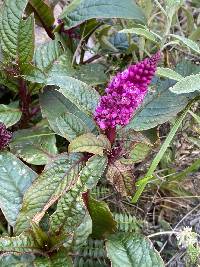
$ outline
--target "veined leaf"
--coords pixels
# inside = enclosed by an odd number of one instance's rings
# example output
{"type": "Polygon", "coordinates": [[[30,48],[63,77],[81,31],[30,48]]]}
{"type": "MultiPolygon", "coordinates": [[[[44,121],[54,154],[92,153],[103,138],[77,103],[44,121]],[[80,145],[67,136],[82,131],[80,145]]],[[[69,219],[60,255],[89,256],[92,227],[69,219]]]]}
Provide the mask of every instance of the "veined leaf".
{"type": "Polygon", "coordinates": [[[79,118],[91,131],[95,128],[95,124],[93,120],[88,116],[84,113],[79,110],[76,106],[61,94],[61,93],[54,89],[46,88],[42,94],[40,94],[40,103],[42,110],[43,117],[47,118],[51,127],[56,133],[57,133],[61,132],[57,125],[56,119],[61,116],[67,112],[68,112],[79,118]],[[52,106],[54,107],[52,110],[52,106]]]}
{"type": "Polygon", "coordinates": [[[11,106],[1,104],[0,107],[0,122],[4,123],[7,126],[5,127],[9,127],[17,123],[20,119],[22,115],[22,113],[19,109],[11,107],[11,106]]]}
{"type": "Polygon", "coordinates": [[[39,19],[43,26],[46,30],[49,35],[49,31],[51,31],[51,27],[53,26],[54,22],[54,17],[53,10],[50,5],[46,4],[48,3],[42,0],[29,0],[29,3],[32,7],[34,12],[39,19]]]}
{"type": "Polygon", "coordinates": [[[96,154],[102,156],[103,156],[103,152],[104,150],[108,150],[109,151],[111,149],[111,145],[109,141],[105,135],[99,135],[97,138],[94,134],[90,133],[86,133],[88,134],[84,134],[78,137],[71,142],[68,148],[69,152],[86,152],[96,154]]]}
{"type": "Polygon", "coordinates": [[[60,18],[64,20],[66,25],[65,28],[68,29],[76,26],[87,20],[94,18],[98,19],[99,18],[115,18],[134,19],[139,21],[143,23],[145,22],[145,18],[143,13],[141,9],[136,5],[134,1],[128,0],[122,0],[124,1],[117,0],[113,0],[109,1],[103,0],[100,2],[92,0],[75,0],[69,5],[65,7],[60,17],[60,18]]]}
{"type": "Polygon", "coordinates": [[[62,50],[61,45],[58,40],[51,40],[51,41],[38,47],[37,48],[35,52],[34,59],[35,65],[42,70],[50,68],[53,64],[59,57],[63,52],[63,48],[62,50]]]}
{"type": "Polygon", "coordinates": [[[143,266],[147,267],[164,267],[164,263],[159,254],[155,250],[152,246],[151,242],[143,236],[135,234],[125,233],[119,233],[113,235],[109,237],[106,243],[107,252],[110,259],[113,267],[120,267],[124,266],[129,267],[139,267],[143,266]]]}
{"type": "Polygon", "coordinates": [[[60,87],[59,92],[60,92],[75,105],[81,110],[89,115],[93,114],[94,110],[98,104],[100,96],[98,92],[94,89],[88,86],[88,85],[81,81],[71,77],[67,76],[60,76],[58,75],[53,77],[49,77],[47,80],[47,85],[55,85],[60,87]]]}
{"type": "Polygon", "coordinates": [[[161,37],[153,32],[147,29],[143,28],[131,28],[129,29],[124,29],[120,31],[119,32],[119,33],[123,33],[134,34],[145,37],[145,38],[154,42],[157,42],[158,39],[161,39],[161,37]]]}
{"type": "Polygon", "coordinates": [[[22,208],[18,217],[15,229],[16,233],[20,233],[30,227],[30,222],[31,220],[38,223],[44,215],[48,208],[52,205],[66,192],[77,182],[79,172],[82,166],[82,156],[77,154],[67,155],[64,154],[60,156],[47,166],[46,169],[38,178],[25,194],[23,203],[22,208]]]}
{"type": "Polygon", "coordinates": [[[70,256],[68,256],[68,251],[64,249],[59,249],[57,252],[50,257],[39,257],[38,255],[34,261],[34,267],[73,267],[73,263],[72,260],[70,256]]]}
{"type": "Polygon", "coordinates": [[[173,34],[170,34],[170,36],[178,40],[186,46],[193,50],[194,51],[198,53],[200,53],[200,49],[198,44],[191,40],[185,37],[173,34]]]}
{"type": "Polygon", "coordinates": [[[178,73],[177,72],[173,70],[168,68],[158,67],[156,73],[156,75],[163,77],[164,77],[174,80],[179,81],[184,77],[178,73]]]}
{"type": "Polygon", "coordinates": [[[22,73],[23,71],[24,65],[22,64],[31,62],[34,54],[34,41],[35,43],[34,36],[34,16],[30,15],[32,16],[29,17],[25,20],[21,19],[19,26],[18,41],[17,53],[18,55],[19,65],[21,69],[22,73]]]}
{"type": "Polygon", "coordinates": [[[11,57],[16,59],[18,52],[18,40],[21,22],[22,16],[28,1],[29,0],[15,0],[17,1],[9,0],[5,0],[3,6],[1,7],[0,26],[0,41],[3,52],[4,51],[11,57]]]}
{"type": "Polygon", "coordinates": [[[86,215],[85,205],[83,203],[82,197],[82,193],[87,191],[88,189],[92,189],[97,183],[101,177],[107,165],[107,157],[102,157],[95,155],[88,160],[85,167],[81,171],[79,175],[79,179],[75,186],[71,190],[65,194],[63,196],[58,202],[56,211],[51,215],[50,222],[50,227],[53,232],[57,232],[64,231],[67,233],[71,233],[79,226],[86,215]]]}
{"type": "Polygon", "coordinates": [[[3,252],[9,252],[18,254],[27,253],[37,253],[41,252],[37,243],[31,233],[27,232],[29,233],[24,233],[18,236],[14,237],[4,237],[0,238],[0,251],[3,252]]]}
{"type": "Polygon", "coordinates": [[[106,237],[110,234],[115,232],[117,228],[117,224],[113,217],[111,212],[108,206],[105,202],[101,201],[98,201],[90,196],[89,197],[87,205],[92,221],[92,235],[94,238],[101,239],[106,237]]]}
{"type": "Polygon", "coordinates": [[[126,129],[133,129],[137,131],[145,130],[153,128],[156,126],[165,122],[176,116],[176,114],[183,110],[190,100],[196,96],[192,95],[187,95],[181,94],[177,98],[176,94],[172,93],[169,89],[174,83],[173,81],[168,80],[164,81],[160,81],[156,86],[156,90],[153,92],[149,91],[142,105],[136,112],[133,118],[130,122],[126,127],[126,129]]]}
{"type": "Polygon", "coordinates": [[[37,174],[12,154],[8,152],[1,152],[0,155],[0,207],[10,225],[14,226],[20,209],[22,204],[23,198],[26,191],[31,185],[35,178],[36,178],[37,174]]]}
{"type": "Polygon", "coordinates": [[[28,254],[16,255],[10,254],[6,255],[4,254],[0,256],[0,266],[3,267],[27,267],[27,264],[29,264],[28,267],[33,267],[32,263],[34,259],[34,256],[30,254],[28,254]]]}
{"type": "Polygon", "coordinates": [[[83,220],[77,229],[75,230],[74,235],[72,242],[73,242],[72,245],[74,249],[74,251],[77,251],[81,246],[85,245],[87,241],[89,236],[92,232],[92,221],[90,216],[88,212],[87,212],[83,220]]]}
{"type": "Polygon", "coordinates": [[[111,183],[116,190],[118,192],[123,196],[132,195],[134,190],[134,182],[133,169],[133,165],[131,164],[123,164],[120,160],[116,160],[108,165],[108,169],[106,175],[107,180],[111,183]]]}
{"type": "Polygon", "coordinates": [[[89,128],[86,125],[83,121],[74,115],[70,113],[64,113],[64,114],[56,118],[56,125],[57,125],[56,129],[60,130],[56,132],[58,134],[70,141],[83,134],[90,132],[89,128]]]}
{"type": "Polygon", "coordinates": [[[21,158],[25,161],[31,164],[40,165],[44,165],[48,163],[57,153],[55,134],[46,127],[42,127],[44,128],[34,128],[19,130],[16,133],[15,131],[11,142],[9,145],[12,152],[16,155],[21,158]]]}
{"type": "Polygon", "coordinates": [[[200,91],[200,74],[195,74],[197,75],[192,75],[185,77],[178,82],[172,87],[169,90],[174,93],[176,94],[180,94],[189,93],[196,91],[200,91]]]}

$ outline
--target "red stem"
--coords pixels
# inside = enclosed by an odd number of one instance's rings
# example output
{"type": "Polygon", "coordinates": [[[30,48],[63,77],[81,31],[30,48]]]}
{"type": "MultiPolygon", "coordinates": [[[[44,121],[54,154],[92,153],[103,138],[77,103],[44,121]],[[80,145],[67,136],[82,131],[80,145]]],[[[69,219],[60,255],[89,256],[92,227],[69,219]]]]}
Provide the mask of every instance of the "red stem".
{"type": "Polygon", "coordinates": [[[111,146],[114,142],[116,137],[116,128],[110,128],[106,129],[105,133],[111,143],[111,146]]]}

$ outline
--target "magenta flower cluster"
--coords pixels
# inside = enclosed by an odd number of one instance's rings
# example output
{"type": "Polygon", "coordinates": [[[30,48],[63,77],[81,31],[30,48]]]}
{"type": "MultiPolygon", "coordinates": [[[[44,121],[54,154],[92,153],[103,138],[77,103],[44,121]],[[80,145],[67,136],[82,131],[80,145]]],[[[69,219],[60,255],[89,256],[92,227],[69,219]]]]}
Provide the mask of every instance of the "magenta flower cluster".
{"type": "Polygon", "coordinates": [[[111,81],[106,90],[106,95],[101,97],[100,102],[95,111],[94,116],[95,119],[100,128],[104,130],[110,128],[114,128],[118,125],[124,126],[128,124],[133,115],[134,111],[139,107],[143,100],[146,94],[148,89],[148,85],[150,84],[152,79],[155,74],[158,62],[160,59],[160,52],[158,52],[149,58],[147,58],[142,61],[130,66],[122,72],[117,74],[111,81]]]}
{"type": "Polygon", "coordinates": [[[0,123],[0,150],[6,147],[11,140],[12,137],[12,133],[6,129],[6,126],[2,123],[0,123]]]}

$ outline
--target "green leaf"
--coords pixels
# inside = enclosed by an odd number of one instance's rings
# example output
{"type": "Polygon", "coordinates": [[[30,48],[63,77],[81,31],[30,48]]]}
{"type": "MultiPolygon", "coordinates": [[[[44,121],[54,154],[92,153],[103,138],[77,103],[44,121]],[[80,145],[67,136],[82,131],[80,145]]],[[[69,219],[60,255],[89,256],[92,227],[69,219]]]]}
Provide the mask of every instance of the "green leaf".
{"type": "Polygon", "coordinates": [[[36,128],[32,128],[20,130],[14,133],[12,140],[12,141],[9,145],[12,152],[16,155],[21,158],[25,161],[31,164],[38,165],[44,165],[48,163],[57,153],[55,134],[46,127],[40,128],[34,127],[36,128]]]}
{"type": "Polygon", "coordinates": [[[74,234],[73,243],[73,247],[76,252],[77,250],[77,249],[86,244],[87,240],[89,236],[92,232],[92,221],[90,216],[89,213],[86,213],[86,215],[83,220],[79,226],[76,230],[74,234]]]}
{"type": "Polygon", "coordinates": [[[100,96],[98,92],[94,89],[88,86],[87,84],[76,79],[68,76],[63,76],[55,75],[57,76],[49,77],[47,80],[47,85],[55,85],[60,87],[59,92],[60,92],[75,105],[81,110],[89,115],[92,115],[95,109],[98,104],[100,96]]]}
{"type": "Polygon", "coordinates": [[[18,217],[15,229],[16,233],[20,233],[30,227],[30,221],[38,223],[42,218],[47,210],[66,192],[76,183],[78,178],[78,174],[82,166],[82,156],[75,154],[70,155],[62,154],[57,158],[53,162],[46,166],[46,168],[43,172],[25,194],[23,203],[22,208],[18,217]]]}
{"type": "Polygon", "coordinates": [[[170,34],[170,36],[178,40],[186,46],[198,53],[200,53],[200,49],[198,44],[191,40],[185,37],[173,34],[170,34]]]}
{"type": "Polygon", "coordinates": [[[59,92],[56,90],[51,88],[46,88],[42,94],[40,94],[40,103],[42,110],[43,117],[47,117],[47,118],[52,129],[58,134],[60,134],[60,130],[58,127],[57,122],[57,118],[68,112],[79,118],[90,130],[93,130],[95,127],[94,121],[90,118],[84,113],[82,112],[73,104],[59,92]],[[54,107],[52,110],[52,106],[54,107]]]}
{"type": "Polygon", "coordinates": [[[200,124],[200,116],[197,115],[191,111],[188,112],[193,116],[193,117],[198,124],[200,124]]]}
{"type": "Polygon", "coordinates": [[[87,207],[89,212],[92,219],[92,237],[99,239],[105,238],[110,234],[115,232],[116,230],[117,224],[112,215],[108,206],[105,202],[101,201],[98,201],[90,196],[89,197],[87,204],[87,207]]]}
{"type": "Polygon", "coordinates": [[[156,90],[153,92],[149,91],[141,107],[136,112],[133,118],[130,122],[126,127],[126,129],[133,129],[139,131],[150,129],[171,119],[176,116],[176,114],[183,110],[188,103],[194,96],[192,95],[186,95],[182,94],[178,97],[173,93],[168,88],[174,84],[170,79],[165,81],[159,81],[158,85],[156,85],[156,90]]]}
{"type": "Polygon", "coordinates": [[[97,138],[94,134],[90,133],[86,133],[88,134],[84,134],[78,137],[71,142],[68,148],[68,151],[71,152],[86,152],[96,154],[102,156],[103,156],[104,149],[105,150],[110,151],[111,147],[111,145],[109,141],[105,135],[99,135],[97,138]]]}
{"type": "Polygon", "coordinates": [[[119,32],[119,33],[123,33],[134,34],[145,37],[145,38],[154,42],[157,42],[157,39],[162,39],[158,37],[160,36],[151,31],[147,29],[143,28],[131,28],[129,29],[124,29],[120,31],[119,32]]]}
{"type": "Polygon", "coordinates": [[[3,252],[9,252],[17,254],[22,253],[41,253],[39,246],[30,232],[26,233],[24,233],[18,236],[14,237],[4,237],[0,238],[0,251],[3,252]]]}
{"type": "Polygon", "coordinates": [[[143,161],[147,156],[151,150],[151,148],[149,144],[145,143],[135,143],[132,147],[128,156],[126,159],[122,159],[121,162],[126,164],[129,163],[129,164],[133,163],[137,163],[143,161]]]}
{"type": "Polygon", "coordinates": [[[172,87],[169,90],[174,93],[177,94],[192,93],[190,92],[200,91],[200,74],[195,74],[197,75],[192,75],[185,77],[178,82],[172,87]]]}
{"type": "Polygon", "coordinates": [[[181,7],[182,4],[183,6],[184,1],[182,0],[165,0],[166,4],[166,13],[169,18],[170,18],[171,21],[173,17],[173,16],[177,10],[181,7]]]}
{"type": "Polygon", "coordinates": [[[63,52],[63,50],[59,41],[57,40],[52,40],[49,42],[44,44],[37,47],[36,52],[35,50],[34,60],[36,67],[40,68],[42,70],[49,69],[62,54],[63,52]]]}
{"type": "Polygon", "coordinates": [[[15,124],[21,119],[22,113],[19,109],[11,107],[11,106],[0,104],[0,122],[4,123],[7,126],[5,127],[9,127],[15,124]]]}
{"type": "Polygon", "coordinates": [[[12,154],[8,152],[1,152],[0,155],[0,206],[6,218],[10,225],[14,226],[20,209],[23,201],[23,197],[26,191],[31,185],[35,178],[36,178],[37,174],[12,154]]]}
{"type": "Polygon", "coordinates": [[[86,215],[86,210],[82,198],[82,193],[87,191],[88,189],[92,189],[97,183],[101,177],[107,165],[107,157],[102,157],[95,155],[88,160],[85,167],[81,171],[79,175],[79,179],[75,186],[60,199],[57,205],[56,211],[51,215],[50,220],[50,227],[51,231],[60,233],[58,232],[65,231],[67,233],[71,233],[79,226],[86,215]]]}
{"type": "Polygon", "coordinates": [[[34,267],[73,267],[73,263],[71,258],[72,257],[68,256],[68,251],[64,249],[59,249],[61,250],[56,251],[56,253],[52,253],[54,254],[50,257],[41,257],[37,256],[34,262],[34,267]]]}
{"type": "Polygon", "coordinates": [[[45,29],[50,31],[52,26],[53,26],[54,22],[54,17],[53,10],[50,5],[47,4],[47,1],[39,0],[29,0],[29,4],[32,6],[34,12],[41,22],[43,26],[45,29]]]}
{"type": "Polygon", "coordinates": [[[183,76],[173,70],[168,68],[158,67],[156,73],[156,75],[167,78],[177,81],[180,81],[183,77],[183,76]]]}
{"type": "Polygon", "coordinates": [[[128,0],[122,0],[124,1],[117,0],[113,0],[109,1],[103,0],[100,2],[93,0],[74,0],[71,4],[65,7],[60,17],[60,18],[64,20],[66,26],[64,27],[67,29],[74,27],[82,23],[87,20],[95,18],[95,19],[110,18],[115,18],[134,19],[140,21],[141,23],[145,23],[145,18],[143,13],[141,9],[136,5],[134,1],[128,0]]]}
{"type": "Polygon", "coordinates": [[[84,122],[80,119],[74,115],[70,113],[64,113],[64,114],[56,118],[56,125],[57,125],[56,129],[60,130],[56,132],[58,134],[62,136],[68,140],[71,141],[77,137],[83,134],[90,132],[90,131],[84,122]]]}
{"type": "Polygon", "coordinates": [[[11,76],[6,73],[4,72],[6,71],[0,70],[0,84],[5,86],[9,88],[8,89],[12,90],[14,92],[18,92],[19,89],[19,85],[18,81],[11,76]]]}
{"type": "Polygon", "coordinates": [[[18,39],[21,25],[21,21],[23,13],[27,4],[28,0],[15,0],[17,1],[9,0],[5,0],[3,6],[1,7],[0,26],[0,43],[3,51],[4,51],[11,57],[15,59],[17,58],[18,52],[18,39]]]}
{"type": "Polygon", "coordinates": [[[34,16],[32,15],[25,20],[21,19],[19,26],[18,41],[17,53],[18,55],[19,65],[23,73],[23,68],[24,68],[23,64],[26,63],[28,63],[32,61],[34,53],[34,41],[35,43],[34,36],[34,16]]]}
{"type": "Polygon", "coordinates": [[[129,267],[143,267],[141,266],[148,267],[164,267],[164,263],[159,254],[155,250],[152,246],[152,243],[145,237],[141,235],[126,233],[118,233],[109,237],[106,243],[107,252],[110,259],[113,267],[120,267],[124,266],[129,267]]]}
{"type": "Polygon", "coordinates": [[[34,259],[34,256],[30,254],[23,254],[19,256],[20,255],[15,255],[9,254],[11,255],[7,255],[3,254],[5,255],[0,256],[0,266],[3,267],[34,267],[31,265],[34,259]]]}
{"type": "Polygon", "coordinates": [[[66,235],[67,233],[71,234],[80,224],[85,216],[86,212],[86,209],[81,196],[81,192],[83,189],[83,187],[79,182],[75,187],[65,194],[58,202],[56,211],[51,215],[50,220],[50,230],[54,233],[63,233],[63,231],[66,235]]]}
{"type": "MultiPolygon", "coordinates": [[[[80,178],[82,183],[87,189],[91,189],[96,186],[99,180],[103,174],[107,166],[108,160],[106,156],[93,155],[89,160],[88,160],[85,167],[81,170],[80,174],[80,178]]],[[[85,192],[85,189],[84,190],[85,192]]]]}
{"type": "Polygon", "coordinates": [[[73,77],[78,79],[92,86],[93,86],[108,82],[107,81],[107,77],[105,73],[105,66],[101,65],[103,64],[95,63],[91,63],[93,64],[88,64],[79,66],[76,71],[73,77]]]}

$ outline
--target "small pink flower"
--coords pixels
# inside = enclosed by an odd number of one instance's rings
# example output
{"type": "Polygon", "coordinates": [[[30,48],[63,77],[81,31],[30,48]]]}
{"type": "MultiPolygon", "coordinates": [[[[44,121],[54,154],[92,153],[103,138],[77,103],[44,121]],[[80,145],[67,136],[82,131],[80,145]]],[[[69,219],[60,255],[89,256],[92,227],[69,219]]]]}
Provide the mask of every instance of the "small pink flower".
{"type": "Polygon", "coordinates": [[[122,72],[117,74],[111,81],[106,90],[106,95],[101,97],[100,102],[95,111],[94,116],[95,119],[100,128],[104,130],[110,128],[114,128],[118,125],[124,126],[128,124],[133,115],[134,112],[142,102],[146,94],[148,89],[148,85],[150,84],[152,79],[155,74],[158,62],[160,59],[160,52],[158,52],[150,58],[145,59],[138,63],[129,67],[122,72]]]}
{"type": "Polygon", "coordinates": [[[6,147],[11,140],[12,137],[12,133],[6,129],[6,126],[2,123],[0,123],[0,150],[6,147]]]}

